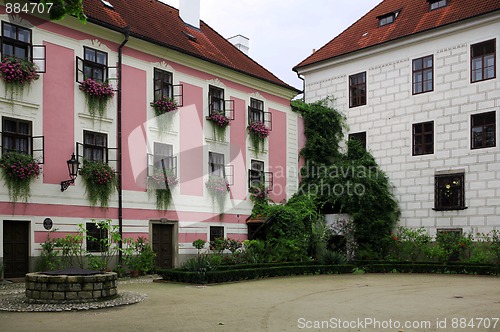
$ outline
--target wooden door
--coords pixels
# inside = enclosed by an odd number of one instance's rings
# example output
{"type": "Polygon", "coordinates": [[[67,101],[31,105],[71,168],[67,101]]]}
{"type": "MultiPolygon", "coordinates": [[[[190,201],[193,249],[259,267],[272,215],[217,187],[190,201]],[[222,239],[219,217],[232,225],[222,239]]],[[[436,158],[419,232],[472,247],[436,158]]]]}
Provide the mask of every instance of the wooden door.
{"type": "Polygon", "coordinates": [[[3,252],[4,278],[23,277],[29,272],[29,221],[13,221],[3,220],[3,252]]]}
{"type": "Polygon", "coordinates": [[[153,224],[153,241],[152,243],[154,252],[156,253],[156,263],[158,267],[163,268],[173,268],[173,225],[169,224],[153,224]]]}

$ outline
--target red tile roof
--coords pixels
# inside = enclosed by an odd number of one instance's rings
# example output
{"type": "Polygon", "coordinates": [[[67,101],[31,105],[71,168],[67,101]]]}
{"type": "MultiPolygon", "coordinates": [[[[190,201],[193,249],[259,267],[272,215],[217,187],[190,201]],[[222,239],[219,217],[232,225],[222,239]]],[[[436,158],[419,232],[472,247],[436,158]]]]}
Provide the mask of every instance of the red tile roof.
{"type": "Polygon", "coordinates": [[[189,55],[220,65],[289,89],[295,92],[300,92],[295,88],[290,86],[246,55],[202,21],[200,21],[200,30],[185,24],[179,16],[179,10],[156,0],[107,0],[113,7],[112,9],[106,6],[99,0],[83,0],[84,8],[89,22],[104,26],[118,31],[129,25],[131,36],[173,49],[189,55]],[[188,34],[196,37],[195,41],[189,39],[188,34]]]}
{"type": "Polygon", "coordinates": [[[448,0],[448,5],[444,7],[430,11],[428,0],[384,0],[335,38],[293,68],[294,72],[302,67],[377,45],[440,27],[463,20],[500,10],[500,0],[448,0]],[[401,10],[394,23],[379,27],[377,17],[401,10]]]}

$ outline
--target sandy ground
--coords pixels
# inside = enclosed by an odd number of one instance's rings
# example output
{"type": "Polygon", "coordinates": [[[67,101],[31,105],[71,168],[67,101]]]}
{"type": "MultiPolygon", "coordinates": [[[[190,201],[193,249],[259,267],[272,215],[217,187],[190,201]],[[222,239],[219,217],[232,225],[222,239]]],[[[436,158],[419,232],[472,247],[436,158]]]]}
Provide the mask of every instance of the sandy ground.
{"type": "Polygon", "coordinates": [[[210,286],[197,286],[168,283],[132,283],[120,285],[119,289],[147,294],[149,298],[138,304],[108,309],[74,312],[50,313],[22,313],[0,312],[0,331],[76,331],[94,332],[103,331],[291,331],[299,330],[386,331],[500,331],[500,277],[490,277],[451,275],[375,274],[356,275],[330,275],[277,278],[210,286]]]}

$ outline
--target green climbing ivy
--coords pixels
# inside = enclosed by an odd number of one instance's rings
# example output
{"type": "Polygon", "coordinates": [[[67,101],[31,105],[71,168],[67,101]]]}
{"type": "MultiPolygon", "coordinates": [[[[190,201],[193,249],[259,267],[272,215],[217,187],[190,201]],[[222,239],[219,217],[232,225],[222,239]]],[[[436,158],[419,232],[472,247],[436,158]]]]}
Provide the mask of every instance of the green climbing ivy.
{"type": "Polygon", "coordinates": [[[386,175],[380,168],[371,154],[363,148],[358,140],[348,140],[347,149],[343,151],[340,147],[340,143],[343,139],[343,130],[347,128],[344,115],[327,105],[333,100],[329,98],[309,104],[298,101],[292,101],[292,109],[301,114],[304,120],[306,141],[305,147],[300,152],[301,156],[305,158],[306,163],[301,171],[302,179],[300,185],[299,194],[316,195],[318,206],[327,206],[335,213],[345,213],[350,215],[354,225],[354,237],[358,246],[357,254],[358,258],[376,258],[381,257],[385,254],[389,244],[387,240],[400,215],[398,204],[392,192],[392,188],[386,175]]]}

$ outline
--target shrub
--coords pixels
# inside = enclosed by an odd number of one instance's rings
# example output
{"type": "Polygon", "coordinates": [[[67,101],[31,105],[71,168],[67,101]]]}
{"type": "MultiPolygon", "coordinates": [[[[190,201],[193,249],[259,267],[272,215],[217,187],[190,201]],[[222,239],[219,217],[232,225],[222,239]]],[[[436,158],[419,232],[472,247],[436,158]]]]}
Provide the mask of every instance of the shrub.
{"type": "Polygon", "coordinates": [[[399,261],[410,261],[414,262],[427,256],[429,249],[429,245],[431,241],[431,237],[423,227],[417,229],[402,227],[398,227],[397,232],[390,235],[390,240],[392,243],[391,253],[390,257],[399,261]]]}
{"type": "Polygon", "coordinates": [[[323,252],[322,256],[320,256],[318,260],[321,264],[330,265],[342,265],[347,263],[347,257],[342,253],[334,251],[328,251],[330,250],[323,252]]]}
{"type": "Polygon", "coordinates": [[[139,237],[137,240],[127,239],[124,241],[126,246],[123,250],[124,256],[124,262],[127,267],[132,271],[137,271],[141,274],[145,274],[150,272],[155,269],[155,259],[156,255],[151,246],[148,242],[144,237],[139,237]]]}

